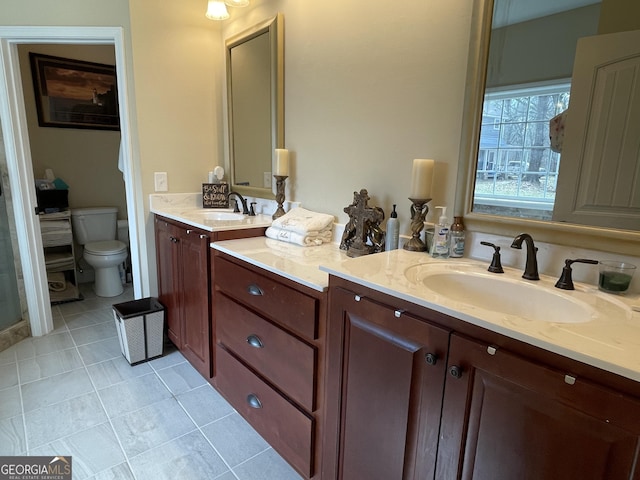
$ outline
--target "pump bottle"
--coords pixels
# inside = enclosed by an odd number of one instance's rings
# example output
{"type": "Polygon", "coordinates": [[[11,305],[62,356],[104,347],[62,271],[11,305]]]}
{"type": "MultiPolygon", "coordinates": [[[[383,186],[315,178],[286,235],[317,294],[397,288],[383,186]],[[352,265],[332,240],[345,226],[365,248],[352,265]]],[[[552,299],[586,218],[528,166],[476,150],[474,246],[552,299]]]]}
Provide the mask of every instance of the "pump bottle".
{"type": "Polygon", "coordinates": [[[435,227],[434,236],[430,253],[433,258],[448,258],[450,253],[450,231],[446,214],[446,207],[442,206],[435,206],[436,210],[441,208],[441,214],[438,223],[435,227]]]}
{"type": "Polygon", "coordinates": [[[399,236],[399,222],[397,217],[396,208],[396,204],[394,204],[393,209],[387,222],[387,228],[385,242],[385,251],[393,250],[398,248],[399,236]]]}
{"type": "Polygon", "coordinates": [[[463,221],[461,216],[454,216],[454,221],[451,226],[450,231],[451,240],[450,249],[450,256],[457,258],[464,256],[465,238],[465,234],[463,221]]]}

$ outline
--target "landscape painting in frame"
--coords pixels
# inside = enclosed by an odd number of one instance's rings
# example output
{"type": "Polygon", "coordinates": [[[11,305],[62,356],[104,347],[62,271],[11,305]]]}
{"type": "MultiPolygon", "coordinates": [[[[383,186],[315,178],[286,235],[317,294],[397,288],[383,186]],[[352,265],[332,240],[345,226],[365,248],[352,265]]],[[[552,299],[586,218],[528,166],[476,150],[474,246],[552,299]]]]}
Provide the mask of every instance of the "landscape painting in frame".
{"type": "Polygon", "coordinates": [[[39,125],[43,127],[82,128],[106,130],[119,130],[118,102],[117,95],[115,66],[57,57],[29,52],[30,57],[39,125]]]}

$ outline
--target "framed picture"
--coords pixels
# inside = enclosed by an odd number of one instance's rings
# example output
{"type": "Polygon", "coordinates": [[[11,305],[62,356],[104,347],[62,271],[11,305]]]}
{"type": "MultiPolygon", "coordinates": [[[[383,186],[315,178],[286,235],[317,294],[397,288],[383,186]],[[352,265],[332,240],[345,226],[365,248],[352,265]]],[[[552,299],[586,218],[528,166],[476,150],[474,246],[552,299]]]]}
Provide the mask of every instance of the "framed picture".
{"type": "Polygon", "coordinates": [[[43,127],[78,128],[109,130],[119,130],[119,123],[116,74],[115,66],[39,54],[30,52],[30,57],[39,125],[43,127]]]}

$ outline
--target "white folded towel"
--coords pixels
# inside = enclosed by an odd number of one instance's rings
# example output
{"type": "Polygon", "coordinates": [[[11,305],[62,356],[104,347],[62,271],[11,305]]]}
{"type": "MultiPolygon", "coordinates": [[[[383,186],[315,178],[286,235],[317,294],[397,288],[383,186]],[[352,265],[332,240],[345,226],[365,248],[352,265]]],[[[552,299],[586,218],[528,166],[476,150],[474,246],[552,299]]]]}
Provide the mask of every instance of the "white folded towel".
{"type": "Polygon", "coordinates": [[[331,228],[325,228],[324,230],[307,232],[303,234],[289,230],[282,229],[274,226],[271,226],[266,229],[265,235],[269,238],[295,244],[303,246],[315,246],[330,242],[333,236],[331,228]]]}
{"type": "Polygon", "coordinates": [[[66,288],[66,281],[65,276],[63,272],[47,272],[48,282],[48,287],[50,291],[55,292],[63,292],[66,288]]]}
{"type": "Polygon", "coordinates": [[[306,235],[312,232],[320,232],[333,227],[334,218],[332,215],[310,211],[300,207],[296,207],[272,222],[272,226],[280,229],[297,233],[302,235],[306,235]]]}

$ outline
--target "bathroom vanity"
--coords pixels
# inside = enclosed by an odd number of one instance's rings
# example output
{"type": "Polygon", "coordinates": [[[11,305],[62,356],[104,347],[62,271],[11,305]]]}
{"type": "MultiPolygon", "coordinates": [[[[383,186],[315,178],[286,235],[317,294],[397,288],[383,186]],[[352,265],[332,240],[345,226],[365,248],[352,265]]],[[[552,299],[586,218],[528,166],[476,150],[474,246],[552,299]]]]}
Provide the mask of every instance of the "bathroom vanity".
{"type": "Polygon", "coordinates": [[[170,218],[156,214],[154,222],[157,260],[159,301],[164,305],[168,336],[195,368],[209,381],[212,376],[212,356],[210,344],[211,331],[210,310],[211,273],[210,250],[209,246],[212,241],[264,235],[266,218],[253,218],[236,227],[217,230],[203,219],[198,218],[196,212],[190,215],[174,212],[164,213],[175,218],[170,218]],[[184,219],[187,223],[173,219],[184,219]]]}
{"type": "Polygon", "coordinates": [[[572,293],[552,288],[556,279],[543,276],[538,283],[520,279],[522,272],[507,268],[504,275],[487,274],[485,263],[466,259],[435,260],[422,253],[398,250],[352,259],[334,245],[304,248],[261,237],[220,241],[238,236],[259,235],[259,231],[228,229],[214,232],[158,215],[156,222],[161,297],[168,310],[169,335],[186,357],[239,412],[303,477],[313,479],[469,478],[478,479],[515,478],[638,478],[637,451],[640,436],[640,314],[629,307],[639,296],[617,297],[599,292],[595,286],[579,284],[572,293]],[[449,288],[453,278],[459,289],[449,288]]]}
{"type": "Polygon", "coordinates": [[[330,297],[326,420],[323,472],[326,478],[352,479],[427,478],[445,479],[552,478],[608,479],[637,478],[637,445],[640,438],[640,389],[637,383],[481,328],[337,277],[330,278],[330,297]]]}

